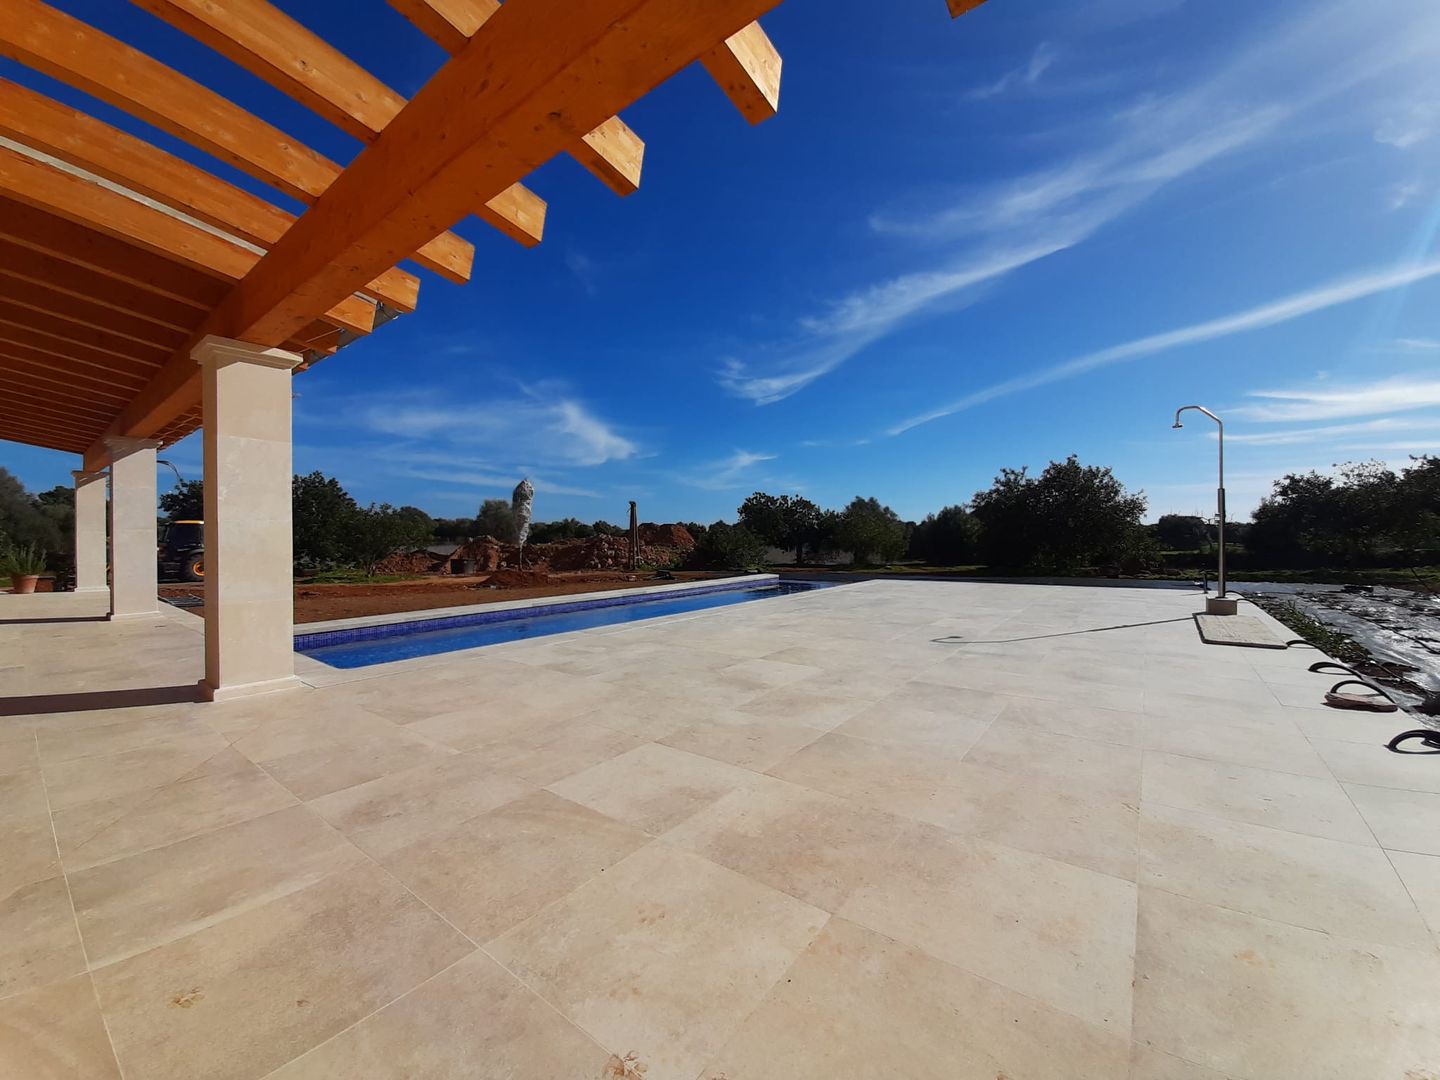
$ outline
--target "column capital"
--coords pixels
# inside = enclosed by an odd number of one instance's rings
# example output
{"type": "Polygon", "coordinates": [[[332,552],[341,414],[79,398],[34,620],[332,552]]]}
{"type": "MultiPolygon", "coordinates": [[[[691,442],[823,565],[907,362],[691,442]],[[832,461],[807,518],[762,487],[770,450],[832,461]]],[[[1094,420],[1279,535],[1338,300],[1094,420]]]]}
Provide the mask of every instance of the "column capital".
{"type": "Polygon", "coordinates": [[[157,439],[147,439],[111,436],[107,436],[102,440],[107,450],[112,458],[123,457],[140,451],[157,449],[162,445],[162,441],[157,439]]]}
{"type": "Polygon", "coordinates": [[[191,356],[200,366],[217,368],[236,363],[248,363],[266,367],[292,370],[304,361],[301,355],[283,349],[267,347],[214,335],[207,335],[191,351],[191,356]]]}
{"type": "Polygon", "coordinates": [[[108,477],[108,472],[104,469],[95,471],[75,470],[70,471],[76,485],[81,485],[94,481],[104,479],[108,477]]]}

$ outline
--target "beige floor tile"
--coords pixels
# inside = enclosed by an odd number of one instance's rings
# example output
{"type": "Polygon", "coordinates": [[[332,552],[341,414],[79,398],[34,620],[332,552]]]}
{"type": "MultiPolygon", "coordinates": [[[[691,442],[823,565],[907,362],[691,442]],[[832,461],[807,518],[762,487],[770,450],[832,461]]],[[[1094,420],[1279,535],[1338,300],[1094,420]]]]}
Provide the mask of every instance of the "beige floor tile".
{"type": "Polygon", "coordinates": [[[663,844],[651,844],[487,946],[487,951],[613,1053],[646,1066],[645,1080],[691,1080],[805,949],[829,917],[823,911],[689,853],[663,844]]]}
{"type": "Polygon", "coordinates": [[[937,790],[924,807],[912,807],[907,811],[918,820],[928,821],[956,833],[985,839],[1131,881],[1136,880],[1138,802],[1092,789],[1083,779],[1067,780],[1051,776],[1037,783],[1009,771],[972,764],[967,759],[953,768],[946,787],[937,790]]]}
{"type": "Polygon", "coordinates": [[[227,1080],[262,1076],[404,993],[469,952],[473,946],[376,867],[362,866],[163,946],[97,970],[94,977],[118,1056],[126,1075],[155,1080],[227,1080]]]}
{"type": "Polygon", "coordinates": [[[1137,1044],[1133,1048],[1129,1076],[1129,1080],[1240,1080],[1174,1056],[1137,1044]]]}
{"type": "Polygon", "coordinates": [[[1417,948],[1429,945],[1424,925],[1384,852],[1376,847],[1350,844],[1202,815],[1156,804],[1146,805],[1141,818],[1142,884],[1261,917],[1363,941],[1417,948]]]}
{"type": "Polygon", "coordinates": [[[935,959],[922,952],[840,918],[834,918],[701,1074],[707,1080],[771,1077],[793,1080],[835,1080],[853,1077],[903,1077],[910,1080],[1117,1080],[1124,1075],[1129,1048],[1128,1040],[935,959]]]}
{"type": "Polygon", "coordinates": [[[1412,720],[1397,724],[1395,714],[1372,714],[1340,709],[1314,710],[1291,710],[1296,725],[1305,735],[1314,740],[1334,740],[1383,745],[1412,720]]]}
{"type": "Polygon", "coordinates": [[[1373,844],[1375,840],[1340,785],[1333,780],[1215,762],[1152,751],[1145,752],[1142,797],[1146,803],[1158,803],[1229,819],[1352,843],[1373,844]]]}
{"type": "Polygon", "coordinates": [[[1054,782],[1086,790],[1098,798],[1136,801],[1140,794],[1141,754],[1139,750],[1114,744],[1038,731],[1022,724],[1000,718],[995,722],[965,756],[967,763],[1000,770],[1024,779],[1026,786],[1041,786],[1054,782]]]}
{"type": "Polygon", "coordinates": [[[41,816],[24,823],[0,823],[0,898],[8,896],[21,887],[58,875],[60,871],[53,830],[47,816],[41,816]]]}
{"type": "Polygon", "coordinates": [[[662,833],[707,805],[750,781],[754,773],[721,761],[654,744],[647,744],[549,786],[550,791],[652,834],[662,833]]]}
{"type": "Polygon", "coordinates": [[[485,812],[536,790],[532,785],[491,768],[481,755],[457,754],[323,796],[310,802],[315,811],[374,857],[404,847],[427,836],[448,831],[485,812]]]}
{"type": "MultiPolygon", "coordinates": [[[[1351,741],[1311,739],[1312,744],[1337,778],[1344,783],[1396,788],[1440,794],[1440,755],[1420,753],[1395,753],[1388,750],[1382,740],[1368,744],[1351,741]]],[[[1395,733],[1408,727],[1403,721],[1395,721],[1395,733]]]]}
{"type": "Polygon", "coordinates": [[[663,835],[663,842],[700,854],[716,863],[828,911],[836,911],[858,885],[884,874],[898,847],[906,852],[931,839],[933,834],[909,821],[818,791],[766,777],[722,798],[663,835]]]}
{"type": "Polygon", "coordinates": [[[120,1075],[88,975],[82,974],[0,1000],[0,1076],[22,1080],[120,1080],[120,1075]]]}
{"type": "Polygon", "coordinates": [[[1148,888],[1141,891],[1136,966],[1135,1039],[1231,1076],[1272,1080],[1355,1080],[1360,1076],[1400,1080],[1426,1075],[1440,1060],[1440,1029],[1433,1021],[1440,1004],[1440,955],[1432,948],[1413,950],[1365,944],[1253,917],[1148,888]]]}
{"type": "Polygon", "coordinates": [[[1437,941],[1440,942],[1440,856],[1395,851],[1389,853],[1391,861],[1437,941]]]}
{"type": "Polygon", "coordinates": [[[463,959],[398,1000],[275,1072],[268,1080],[480,1080],[508,1078],[571,1078],[593,1080],[611,1075],[605,1071],[609,1054],[486,955],[478,952],[463,959]]]}
{"type": "Polygon", "coordinates": [[[757,718],[804,725],[824,731],[832,729],[871,705],[870,699],[830,689],[827,683],[829,673],[825,672],[801,683],[777,688],[755,697],[739,707],[738,712],[757,718]]]}
{"type": "Polygon", "coordinates": [[[64,862],[70,872],[268,813],[296,803],[296,797],[237,752],[226,751],[211,758],[181,781],[153,790],[135,792],[115,798],[84,803],[55,813],[54,824],[64,862]]]}
{"type": "Polygon", "coordinates": [[[1226,763],[1325,778],[1332,776],[1329,768],[1298,730],[1265,732],[1219,724],[1196,725],[1148,717],[1144,723],[1144,745],[1146,749],[1226,763]]]}
{"type": "Polygon", "coordinates": [[[478,943],[489,940],[600,873],[648,841],[643,833],[602,814],[542,790],[478,816],[451,830],[430,834],[408,846],[379,856],[386,868],[429,905],[478,943]]]}
{"type": "Polygon", "coordinates": [[[1005,721],[1007,727],[1013,725],[1125,746],[1139,746],[1139,714],[1131,712],[1088,705],[1082,702],[1060,702],[1028,698],[1012,697],[997,718],[1005,721]]]}
{"type": "Polygon", "coordinates": [[[280,757],[257,762],[274,778],[301,799],[312,799],[384,776],[427,764],[441,762],[457,752],[395,726],[390,732],[341,736],[320,745],[280,757]]]}
{"type": "Polygon", "coordinates": [[[530,710],[513,710],[498,704],[478,703],[448,712],[434,714],[405,725],[403,730],[417,734],[458,751],[467,751],[496,745],[512,748],[518,746],[537,746],[560,734],[571,712],[560,712],[547,715],[530,710]]]}
{"type": "Polygon", "coordinates": [[[9,729],[0,734],[0,777],[28,770],[38,769],[39,763],[36,740],[32,731],[28,725],[22,729],[9,729]]]}
{"type": "Polygon", "coordinates": [[[25,769],[6,775],[0,775],[0,824],[28,825],[48,820],[49,810],[44,782],[39,769],[25,769]]]}
{"type": "Polygon", "coordinates": [[[1293,729],[1295,709],[1287,709],[1275,701],[1236,702],[1205,698],[1176,691],[1155,690],[1146,693],[1143,708],[1145,714],[1203,727],[1214,724],[1248,728],[1262,732],[1288,732],[1293,729]]]}
{"type": "Polygon", "coordinates": [[[23,886],[0,898],[0,997],[35,988],[86,970],[85,959],[64,878],[54,877],[23,886]]]}
{"type": "Polygon", "coordinates": [[[70,885],[76,912],[91,964],[101,966],[184,936],[307,887],[336,872],[351,869],[367,861],[363,854],[307,808],[296,806],[71,874],[70,885]]]}
{"type": "Polygon", "coordinates": [[[133,793],[151,791],[183,780],[200,769],[212,758],[229,751],[225,739],[212,731],[202,731],[113,754],[69,760],[46,764],[43,770],[52,810],[59,811],[82,803],[122,797],[133,793]]]}
{"type": "Polygon", "coordinates": [[[773,766],[820,737],[824,732],[819,728],[767,718],[758,718],[739,711],[726,710],[703,722],[687,725],[658,740],[662,745],[732,764],[746,769],[759,771],[773,766]]]}
{"type": "Polygon", "coordinates": [[[1135,925],[1135,887],[1133,883],[985,841],[957,837],[938,840],[905,866],[893,868],[884,880],[857,888],[837,913],[1069,1014],[1128,1036],[1135,925]]]}
{"type": "Polygon", "coordinates": [[[1382,846],[1388,849],[1440,856],[1440,794],[1382,787],[1347,784],[1345,789],[1382,846]]]}
{"type": "Polygon", "coordinates": [[[494,769],[537,786],[548,785],[602,763],[644,744],[648,739],[585,718],[570,722],[556,729],[558,733],[538,745],[491,745],[472,752],[494,769]]]}
{"type": "Polygon", "coordinates": [[[844,735],[887,742],[899,742],[922,748],[932,746],[957,756],[963,755],[983,737],[993,720],[993,713],[999,711],[994,702],[970,715],[963,707],[951,714],[896,703],[889,697],[872,705],[832,730],[844,735]]]}
{"type": "Polygon", "coordinates": [[[923,820],[943,810],[956,787],[961,755],[932,745],[880,741],[853,737],[836,731],[828,733],[768,771],[771,776],[857,801],[875,808],[923,820]]]}
{"type": "Polygon", "coordinates": [[[763,689],[789,686],[821,674],[820,669],[807,665],[772,659],[753,658],[720,668],[717,673],[729,679],[754,684],[763,689]]]}
{"type": "Polygon", "coordinates": [[[125,752],[146,746],[194,736],[214,736],[213,730],[192,716],[194,705],[154,707],[156,715],[144,715],[151,710],[129,709],[117,711],[130,715],[123,719],[112,719],[104,712],[86,714],[80,722],[49,728],[41,726],[38,731],[38,751],[46,766],[78,758],[125,752]]]}

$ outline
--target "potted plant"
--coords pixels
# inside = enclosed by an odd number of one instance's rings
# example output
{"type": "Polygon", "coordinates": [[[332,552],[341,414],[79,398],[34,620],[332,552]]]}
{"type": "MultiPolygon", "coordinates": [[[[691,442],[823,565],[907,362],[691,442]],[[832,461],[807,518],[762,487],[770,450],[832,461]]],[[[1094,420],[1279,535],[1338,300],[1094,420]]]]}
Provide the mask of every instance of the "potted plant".
{"type": "Polygon", "coordinates": [[[46,553],[33,544],[11,546],[4,556],[4,567],[10,574],[13,593],[18,594],[34,594],[39,576],[46,570],[46,553]]]}

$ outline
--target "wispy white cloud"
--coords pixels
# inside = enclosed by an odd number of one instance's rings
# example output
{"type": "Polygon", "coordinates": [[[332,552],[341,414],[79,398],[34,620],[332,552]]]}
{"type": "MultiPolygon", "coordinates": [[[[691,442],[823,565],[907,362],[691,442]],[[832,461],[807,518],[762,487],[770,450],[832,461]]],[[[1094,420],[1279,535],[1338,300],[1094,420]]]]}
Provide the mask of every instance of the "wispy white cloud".
{"type": "Polygon", "coordinates": [[[467,401],[456,400],[456,395],[425,391],[360,399],[349,403],[348,416],[370,432],[471,450],[481,447],[508,461],[537,461],[579,466],[593,466],[632,459],[640,453],[639,446],[589,409],[584,403],[553,386],[540,385],[523,389],[520,396],[486,396],[467,401]]]}
{"type": "MultiPolygon", "coordinates": [[[[1101,368],[1287,322],[1303,316],[1440,275],[1440,258],[1372,273],[1333,282],[1250,309],[1092,352],[976,391],[946,405],[904,420],[888,429],[887,434],[898,435],[919,426],[1013,394],[1037,388],[1101,368]]],[[[1296,420],[1321,419],[1325,416],[1297,415],[1296,420]]],[[[1252,419],[1267,419],[1252,412],[1248,413],[1252,419]]],[[[1330,415],[1361,415],[1365,413],[1335,413],[1330,415]]]]}
{"type": "Polygon", "coordinates": [[[1440,102],[1429,100],[1418,100],[1409,102],[1383,119],[1375,130],[1374,137],[1376,141],[1402,150],[1406,150],[1429,139],[1440,122],[1440,102]]]}
{"type": "Polygon", "coordinates": [[[1319,442],[1330,443],[1337,439],[1378,435],[1383,436],[1406,431],[1430,432],[1440,437],[1440,417],[1410,420],[1390,418],[1347,424],[1322,425],[1282,431],[1249,432],[1231,432],[1226,435],[1226,442],[1265,446],[1294,445],[1319,442]]]}
{"type": "Polygon", "coordinates": [[[984,100],[996,97],[1018,88],[1033,87],[1054,63],[1058,52],[1050,42],[1041,42],[1033,51],[1027,62],[1006,72],[993,82],[977,87],[965,95],[972,100],[984,100]]]}
{"type": "Polygon", "coordinates": [[[524,470],[508,473],[478,471],[468,468],[462,462],[451,462],[452,468],[420,468],[404,467],[389,470],[392,475],[413,479],[427,480],[507,496],[511,493],[521,477],[528,475],[538,494],[600,498],[601,493],[585,488],[570,486],[524,470]]]}
{"type": "Polygon", "coordinates": [[[1423,353],[1429,353],[1440,352],[1440,339],[1420,338],[1396,338],[1393,343],[1395,349],[1402,352],[1423,353]]]}
{"type": "Polygon", "coordinates": [[[1264,422],[1306,422],[1414,411],[1440,405],[1440,379],[1401,375],[1379,380],[1370,383],[1339,386],[1328,383],[1319,386],[1253,391],[1247,396],[1260,399],[1266,403],[1243,406],[1231,411],[1238,417],[1264,422]]]}
{"type": "MultiPolygon", "coordinates": [[[[812,317],[800,319],[789,337],[725,359],[716,379],[727,392],[765,406],[792,396],[921,314],[974,302],[987,287],[1030,264],[1080,244],[1161,189],[1219,161],[1286,133],[1299,114],[1325,104],[1330,119],[1342,106],[1335,101],[1362,84],[1384,76],[1403,78],[1417,63],[1429,61],[1440,38],[1440,4],[1416,16],[1399,42],[1385,5],[1361,5],[1335,0],[1306,6],[1303,14],[1280,26],[1260,26],[1258,42],[1209,78],[1173,93],[1143,97],[1126,107],[1076,121],[1074,127],[1089,134],[1084,152],[1050,166],[987,186],[959,191],[941,205],[903,212],[877,212],[869,220],[876,235],[913,242],[927,252],[942,244],[952,250],[948,258],[926,257],[931,265],[852,290],[812,317]]],[[[1025,66],[1043,75],[1054,54],[1039,54],[1043,63],[1025,66]]]]}
{"type": "Polygon", "coordinates": [[[740,489],[757,481],[752,469],[757,465],[778,459],[777,454],[738,449],[731,454],[721,459],[703,464],[677,477],[682,483],[705,490],[720,491],[740,489]]]}

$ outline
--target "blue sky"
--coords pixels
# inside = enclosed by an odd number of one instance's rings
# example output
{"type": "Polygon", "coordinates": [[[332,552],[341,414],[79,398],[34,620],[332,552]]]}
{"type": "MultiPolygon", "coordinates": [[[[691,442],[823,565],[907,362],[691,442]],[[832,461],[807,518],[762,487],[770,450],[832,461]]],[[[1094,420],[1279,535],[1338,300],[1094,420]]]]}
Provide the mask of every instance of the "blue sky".
{"type": "MultiPolygon", "coordinates": [[[[1213,439],[1197,422],[1172,432],[1173,409],[1197,401],[1227,418],[1231,513],[1246,513],[1281,473],[1371,457],[1396,463],[1440,447],[1440,9],[1432,0],[1089,0],[995,0],[951,23],[941,1],[789,0],[763,21],[785,60],[779,116],[752,129],[699,68],[686,71],[622,115],[648,144],[640,192],[620,200],[568,158],[553,161],[526,182],[550,204],[544,244],[527,251],[472,219],[457,229],[477,244],[475,280],[461,288],[424,274],[420,308],[296,379],[295,468],[333,473],[360,499],[416,504],[441,517],[466,514],[531,475],[539,518],[622,519],[632,497],[647,521],[727,518],[751,490],[798,491],[828,506],[873,494],[910,519],[968,498],[1003,466],[1040,466],[1070,453],[1111,466],[1159,512],[1203,512],[1213,505],[1213,439]]],[[[359,144],[129,4],[66,2],[57,5],[153,52],[342,162],[359,144]]],[[[282,5],[400,91],[412,94],[443,57],[380,0],[354,5],[291,0],[282,5]]],[[[75,458],[0,442],[0,461],[35,489],[66,481],[75,458]]],[[[142,125],[9,66],[3,71],[149,136],[142,125]]],[[[198,437],[167,453],[188,477],[200,474],[198,437]]],[[[298,209],[219,165],[225,177],[298,209]]],[[[215,165],[161,135],[157,143],[215,165]]]]}

